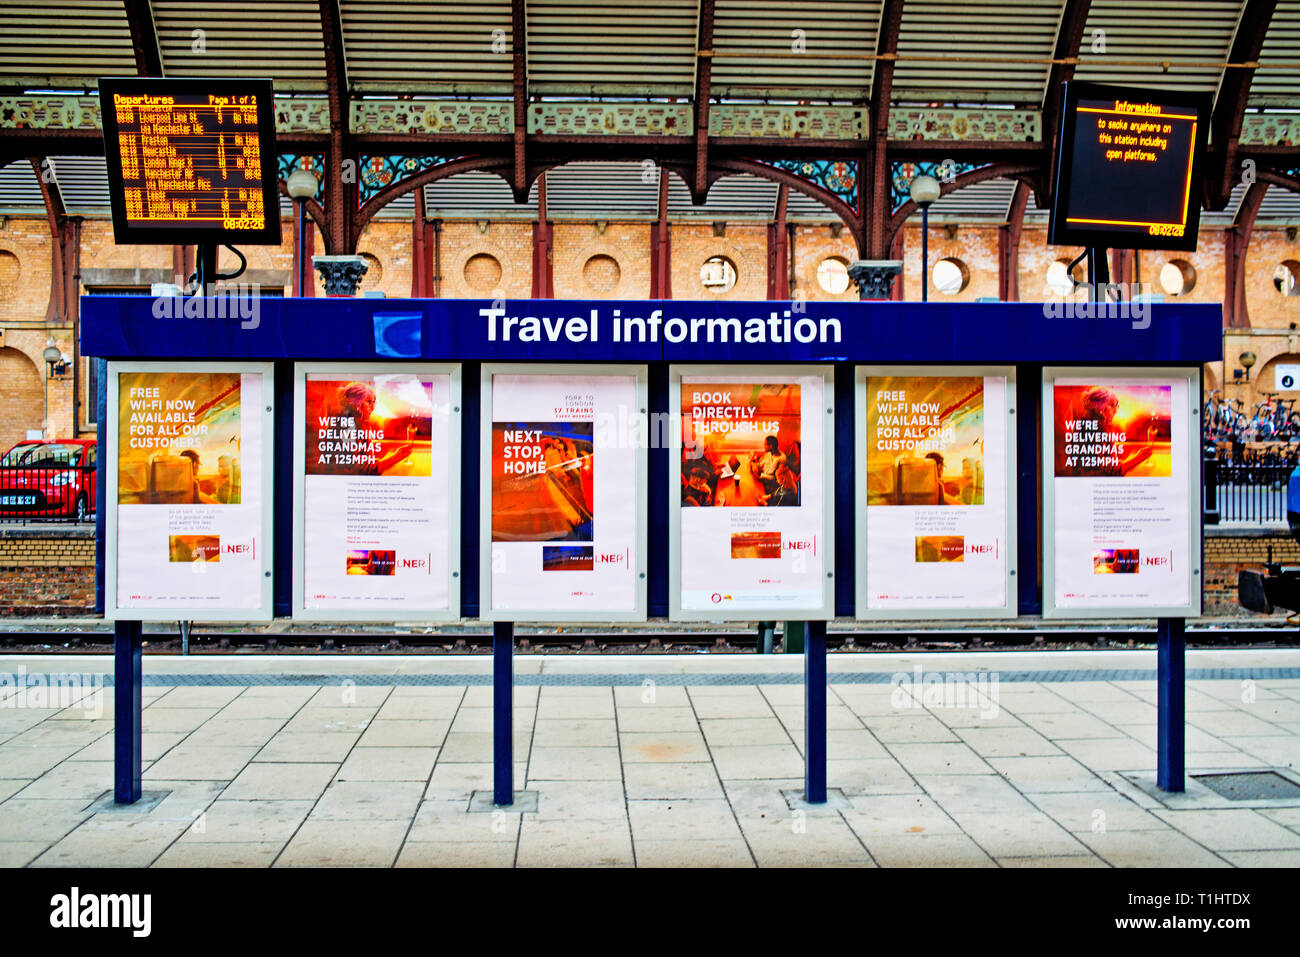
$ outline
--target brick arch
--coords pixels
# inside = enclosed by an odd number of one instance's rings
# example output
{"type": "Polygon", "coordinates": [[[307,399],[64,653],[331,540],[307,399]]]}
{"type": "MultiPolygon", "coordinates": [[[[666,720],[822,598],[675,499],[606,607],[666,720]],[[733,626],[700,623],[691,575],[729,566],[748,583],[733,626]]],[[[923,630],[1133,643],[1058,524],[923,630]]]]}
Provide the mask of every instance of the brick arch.
{"type": "Polygon", "coordinates": [[[1204,364],[1204,391],[1207,398],[1210,393],[1219,390],[1223,388],[1222,377],[1222,369],[1223,363],[1221,360],[1204,364]]]}
{"type": "MultiPolygon", "coordinates": [[[[695,254],[689,264],[692,283],[688,288],[692,290],[690,297],[702,300],[741,300],[766,298],[767,266],[765,261],[751,244],[744,244],[724,238],[716,238],[694,250],[695,254]],[[737,273],[737,280],[733,288],[725,292],[718,292],[707,289],[700,284],[699,274],[704,262],[716,256],[723,257],[731,261],[737,273]],[[756,282],[764,290],[756,296],[746,294],[746,290],[756,282]]],[[[753,238],[759,239],[761,235],[756,233],[753,238]]]]}
{"type": "Polygon", "coordinates": [[[27,430],[43,428],[44,407],[41,393],[43,378],[36,364],[24,351],[11,347],[2,347],[0,351],[0,404],[5,410],[0,419],[0,452],[6,451],[16,443],[25,439],[27,430]]]}
{"type": "Polygon", "coordinates": [[[486,298],[498,292],[510,298],[509,293],[515,281],[515,271],[510,252],[499,245],[485,239],[475,243],[464,243],[447,262],[443,270],[443,284],[455,288],[465,287],[468,296],[486,298]],[[468,263],[477,256],[489,256],[495,260],[500,270],[500,275],[494,289],[483,290],[470,287],[465,274],[468,263]]]}
{"type": "Polygon", "coordinates": [[[593,299],[637,299],[648,298],[648,276],[642,277],[636,263],[625,248],[614,242],[602,237],[583,243],[576,247],[572,255],[575,273],[568,282],[582,290],[583,297],[593,299]],[[607,257],[617,265],[618,273],[614,286],[606,290],[590,289],[586,283],[585,269],[588,262],[595,257],[607,257]]]}

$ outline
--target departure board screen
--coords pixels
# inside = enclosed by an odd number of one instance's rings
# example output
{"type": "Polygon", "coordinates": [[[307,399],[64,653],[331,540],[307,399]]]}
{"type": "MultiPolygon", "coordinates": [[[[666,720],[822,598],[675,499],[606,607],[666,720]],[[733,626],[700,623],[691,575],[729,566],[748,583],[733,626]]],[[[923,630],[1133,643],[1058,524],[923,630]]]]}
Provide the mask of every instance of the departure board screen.
{"type": "Polygon", "coordinates": [[[1056,175],[1048,242],[1057,245],[1185,250],[1196,249],[1201,201],[1200,165],[1205,149],[1211,104],[1209,96],[1071,82],[1065,85],[1057,142],[1056,175]]]}
{"type": "Polygon", "coordinates": [[[232,80],[104,78],[98,83],[115,239],[118,244],[162,243],[277,244],[281,242],[272,81],[268,80],[232,80]]]}

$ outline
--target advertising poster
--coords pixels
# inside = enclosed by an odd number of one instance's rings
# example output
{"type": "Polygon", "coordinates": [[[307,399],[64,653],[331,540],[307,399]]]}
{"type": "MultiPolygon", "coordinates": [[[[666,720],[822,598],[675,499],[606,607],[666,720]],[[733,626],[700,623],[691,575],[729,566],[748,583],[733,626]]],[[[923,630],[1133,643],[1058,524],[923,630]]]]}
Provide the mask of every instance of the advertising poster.
{"type": "Polygon", "coordinates": [[[860,369],[862,411],[859,485],[859,617],[871,612],[922,617],[976,608],[983,614],[1012,612],[1007,572],[1013,566],[1014,542],[1009,531],[1009,372],[988,375],[979,370],[860,369]]]}
{"type": "Polygon", "coordinates": [[[680,415],[681,445],[677,471],[679,491],[677,558],[680,578],[679,611],[682,617],[721,618],[790,613],[829,615],[827,572],[833,567],[827,530],[829,509],[824,497],[827,411],[832,395],[820,369],[811,374],[790,373],[761,376],[728,373],[696,375],[683,372],[675,389],[674,411],[680,415]]]}
{"type": "Polygon", "coordinates": [[[394,366],[382,371],[306,366],[299,369],[297,416],[301,514],[298,565],[301,569],[300,607],[296,613],[310,617],[448,616],[458,604],[451,587],[453,541],[452,462],[457,457],[458,435],[453,429],[453,374],[394,366]]]}
{"type": "Polygon", "coordinates": [[[110,594],[118,617],[226,619],[268,617],[270,534],[265,522],[264,439],[269,431],[263,372],[219,370],[201,364],[190,371],[158,371],[137,366],[113,368],[110,378],[115,424],[111,453],[115,479],[109,495],[116,498],[109,546],[115,549],[110,594]]]}
{"type": "Polygon", "coordinates": [[[1046,479],[1052,483],[1053,547],[1049,553],[1052,607],[1086,613],[1105,609],[1151,610],[1199,608],[1199,590],[1190,585],[1199,551],[1191,530],[1195,435],[1191,427],[1189,378],[1178,373],[1128,376],[1062,373],[1045,382],[1044,413],[1049,431],[1045,437],[1046,479]]]}
{"type": "Polygon", "coordinates": [[[634,371],[624,375],[518,374],[514,368],[499,368],[484,372],[488,416],[484,416],[487,489],[484,537],[490,542],[484,579],[488,586],[481,610],[483,617],[525,617],[531,620],[576,620],[612,616],[624,620],[644,617],[644,458],[646,446],[644,376],[634,371]]]}

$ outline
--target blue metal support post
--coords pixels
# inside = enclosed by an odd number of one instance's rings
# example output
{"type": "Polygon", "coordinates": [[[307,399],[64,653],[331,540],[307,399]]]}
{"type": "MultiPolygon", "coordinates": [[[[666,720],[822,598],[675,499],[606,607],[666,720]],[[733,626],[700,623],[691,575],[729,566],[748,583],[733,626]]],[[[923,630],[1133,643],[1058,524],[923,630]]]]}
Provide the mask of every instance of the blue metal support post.
{"type": "Polygon", "coordinates": [[[827,800],[827,668],[826,621],[808,621],[805,627],[805,701],[806,705],[805,724],[805,799],[810,804],[824,804],[827,800]]]}
{"type": "Polygon", "coordinates": [[[114,736],[115,748],[114,771],[114,799],[116,804],[132,804],[139,800],[142,794],[142,622],[118,620],[114,622],[114,736]]]}
{"type": "Polygon", "coordinates": [[[1183,792],[1185,788],[1185,621],[1181,618],[1160,618],[1158,622],[1158,752],[1157,786],[1166,792],[1183,792]]]}
{"type": "Polygon", "coordinates": [[[513,804],[513,622],[498,622],[493,624],[493,649],[494,665],[493,672],[494,780],[494,806],[509,806],[513,804]]]}

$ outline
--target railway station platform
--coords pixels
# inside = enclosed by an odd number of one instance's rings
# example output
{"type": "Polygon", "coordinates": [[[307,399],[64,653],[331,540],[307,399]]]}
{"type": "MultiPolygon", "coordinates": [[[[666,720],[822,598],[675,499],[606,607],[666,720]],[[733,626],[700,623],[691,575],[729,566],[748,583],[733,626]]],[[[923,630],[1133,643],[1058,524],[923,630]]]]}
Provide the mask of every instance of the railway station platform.
{"type": "Polygon", "coordinates": [[[829,655],[828,804],[803,804],[803,659],[781,655],[516,656],[514,807],[492,808],[491,658],[476,656],[145,656],[143,699],[144,797],[136,806],[113,806],[112,658],[87,655],[7,656],[0,670],[0,867],[692,867],[1294,867],[1300,865],[1300,649],[1187,651],[1187,791],[1170,795],[1156,789],[1156,654],[1141,650],[829,655]]]}

